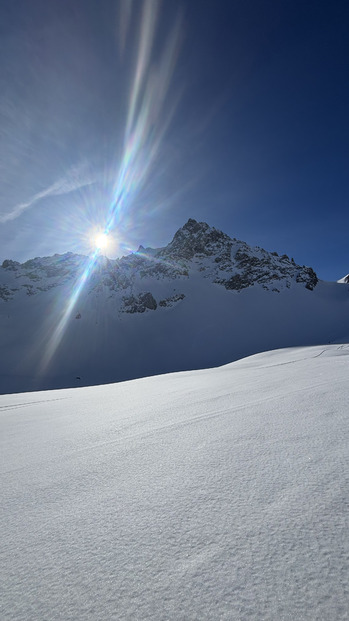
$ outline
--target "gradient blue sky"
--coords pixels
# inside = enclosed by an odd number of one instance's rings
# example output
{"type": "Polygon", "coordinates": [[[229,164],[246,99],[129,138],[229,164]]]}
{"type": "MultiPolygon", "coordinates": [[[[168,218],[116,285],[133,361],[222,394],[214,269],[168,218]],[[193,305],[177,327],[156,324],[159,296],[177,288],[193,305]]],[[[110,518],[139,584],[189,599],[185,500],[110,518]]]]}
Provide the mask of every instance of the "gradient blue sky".
{"type": "Polygon", "coordinates": [[[108,254],[115,257],[141,245],[157,247],[168,243],[177,229],[190,217],[206,222],[248,243],[287,254],[302,264],[311,265],[322,279],[337,279],[349,272],[348,234],[349,84],[348,2],[344,1],[234,0],[132,0],[5,0],[0,3],[1,62],[0,73],[0,260],[7,258],[19,260],[69,251],[89,253],[91,230],[107,226],[115,242],[108,254]]]}

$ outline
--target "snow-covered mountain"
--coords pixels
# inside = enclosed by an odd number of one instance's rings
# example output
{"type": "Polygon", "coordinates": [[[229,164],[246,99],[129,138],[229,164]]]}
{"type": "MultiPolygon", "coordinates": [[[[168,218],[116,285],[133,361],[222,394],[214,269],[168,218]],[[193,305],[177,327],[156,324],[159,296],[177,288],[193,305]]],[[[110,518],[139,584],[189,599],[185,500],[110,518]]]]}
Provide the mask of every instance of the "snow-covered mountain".
{"type": "Polygon", "coordinates": [[[5,621],[106,621],[197,621],[344,621],[348,619],[349,541],[348,537],[349,345],[326,346],[267,352],[215,369],[170,374],[111,385],[0,397],[0,452],[2,460],[2,499],[0,513],[2,583],[0,618],[5,621]]]}
{"type": "Polygon", "coordinates": [[[328,283],[319,281],[312,268],[299,265],[292,258],[249,246],[205,224],[189,219],[166,247],[160,249],[140,248],[137,252],[115,261],[99,256],[92,264],[90,258],[70,253],[29,260],[22,264],[9,260],[4,261],[0,270],[0,332],[2,353],[0,364],[0,392],[7,392],[105,383],[172,371],[216,366],[262,350],[295,345],[313,344],[346,339],[348,335],[349,288],[346,282],[328,283]]]}

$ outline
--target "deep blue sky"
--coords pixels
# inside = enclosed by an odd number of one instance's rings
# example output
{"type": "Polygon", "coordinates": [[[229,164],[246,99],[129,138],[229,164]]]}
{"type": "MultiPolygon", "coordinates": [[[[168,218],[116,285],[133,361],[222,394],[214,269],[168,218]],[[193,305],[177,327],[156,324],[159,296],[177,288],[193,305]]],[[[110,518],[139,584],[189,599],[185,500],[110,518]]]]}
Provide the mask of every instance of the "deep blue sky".
{"type": "Polygon", "coordinates": [[[338,279],[348,272],[349,51],[348,34],[349,6],[347,1],[166,0],[161,4],[149,0],[144,10],[141,0],[117,2],[110,0],[3,0],[0,4],[0,171],[0,258],[21,259],[70,251],[88,253],[90,228],[109,226],[116,243],[109,256],[119,255],[139,245],[163,246],[189,217],[204,221],[248,243],[287,254],[302,264],[311,265],[322,279],[338,279]],[[132,95],[136,93],[134,115],[129,124],[132,95]]]}

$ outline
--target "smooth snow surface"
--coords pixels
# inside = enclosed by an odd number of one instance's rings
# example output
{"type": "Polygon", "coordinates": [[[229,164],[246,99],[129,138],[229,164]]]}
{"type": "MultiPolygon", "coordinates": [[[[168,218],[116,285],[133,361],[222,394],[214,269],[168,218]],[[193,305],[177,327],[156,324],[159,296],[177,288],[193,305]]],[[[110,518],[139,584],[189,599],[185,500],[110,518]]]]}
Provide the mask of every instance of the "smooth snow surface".
{"type": "Polygon", "coordinates": [[[176,620],[341,620],[349,618],[348,461],[349,344],[265,352],[217,369],[177,373],[106,386],[1,396],[2,516],[2,604],[0,615],[2,620],[176,620]]]}

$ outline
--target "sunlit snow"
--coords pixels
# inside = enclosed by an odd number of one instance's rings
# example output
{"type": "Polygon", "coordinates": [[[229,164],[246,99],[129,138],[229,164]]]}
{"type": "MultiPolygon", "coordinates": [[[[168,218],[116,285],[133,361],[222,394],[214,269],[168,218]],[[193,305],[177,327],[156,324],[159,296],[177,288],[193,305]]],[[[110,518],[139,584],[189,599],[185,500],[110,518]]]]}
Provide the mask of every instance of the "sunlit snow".
{"type": "Polygon", "coordinates": [[[348,459],[349,345],[328,345],[321,347],[297,348],[267,352],[215,369],[177,373],[103,386],[1,396],[2,518],[2,619],[11,620],[182,620],[337,620],[348,619],[348,572],[349,566],[348,513],[348,459]]]}

